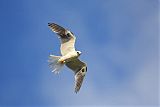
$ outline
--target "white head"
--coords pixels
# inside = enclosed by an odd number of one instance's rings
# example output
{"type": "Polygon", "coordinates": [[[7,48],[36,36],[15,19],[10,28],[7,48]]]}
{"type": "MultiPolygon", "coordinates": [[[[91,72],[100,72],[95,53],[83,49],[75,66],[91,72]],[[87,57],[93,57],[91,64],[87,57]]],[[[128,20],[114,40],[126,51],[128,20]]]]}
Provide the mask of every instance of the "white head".
{"type": "Polygon", "coordinates": [[[79,57],[81,55],[81,51],[76,51],[79,57]]]}

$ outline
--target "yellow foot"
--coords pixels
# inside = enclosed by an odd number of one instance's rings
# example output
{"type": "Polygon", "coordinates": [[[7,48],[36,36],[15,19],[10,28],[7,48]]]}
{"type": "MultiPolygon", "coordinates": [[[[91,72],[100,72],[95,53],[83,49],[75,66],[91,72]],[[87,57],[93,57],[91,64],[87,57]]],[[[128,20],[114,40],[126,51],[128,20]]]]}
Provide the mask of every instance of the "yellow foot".
{"type": "Polygon", "coordinates": [[[63,64],[66,62],[64,61],[59,62],[62,64],[63,64]]]}

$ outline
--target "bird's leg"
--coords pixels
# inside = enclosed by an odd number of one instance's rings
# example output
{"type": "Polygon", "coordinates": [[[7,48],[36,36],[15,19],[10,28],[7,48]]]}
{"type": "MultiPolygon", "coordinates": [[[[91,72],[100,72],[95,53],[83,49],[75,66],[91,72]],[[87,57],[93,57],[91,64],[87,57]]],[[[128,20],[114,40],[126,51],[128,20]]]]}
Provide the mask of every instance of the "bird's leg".
{"type": "Polygon", "coordinates": [[[74,53],[69,53],[69,54],[62,56],[59,60],[59,61],[61,64],[65,64],[65,63],[70,61],[76,57],[77,53],[76,54],[74,53]]]}
{"type": "Polygon", "coordinates": [[[58,62],[61,62],[59,63],[64,64],[66,62],[64,58],[60,58],[58,62]]]}
{"type": "Polygon", "coordinates": [[[60,61],[61,64],[64,64],[65,62],[65,60],[60,61]]]}

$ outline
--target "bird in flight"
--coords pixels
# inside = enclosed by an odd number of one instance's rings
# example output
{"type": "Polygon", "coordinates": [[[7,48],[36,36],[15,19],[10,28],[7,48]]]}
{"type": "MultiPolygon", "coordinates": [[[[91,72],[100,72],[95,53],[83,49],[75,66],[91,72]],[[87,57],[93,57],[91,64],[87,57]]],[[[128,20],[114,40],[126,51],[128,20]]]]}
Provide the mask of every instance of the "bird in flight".
{"type": "Polygon", "coordinates": [[[75,93],[77,93],[80,89],[84,78],[87,71],[87,65],[79,59],[79,57],[81,54],[81,52],[75,50],[75,44],[76,38],[74,34],[70,31],[64,28],[57,24],[53,23],[48,23],[48,25],[53,32],[55,32],[60,40],[61,44],[60,48],[61,54],[61,56],[50,55],[49,58],[49,65],[54,73],[56,74],[60,72],[61,68],[65,65],[70,69],[72,70],[75,76],[75,93]]]}

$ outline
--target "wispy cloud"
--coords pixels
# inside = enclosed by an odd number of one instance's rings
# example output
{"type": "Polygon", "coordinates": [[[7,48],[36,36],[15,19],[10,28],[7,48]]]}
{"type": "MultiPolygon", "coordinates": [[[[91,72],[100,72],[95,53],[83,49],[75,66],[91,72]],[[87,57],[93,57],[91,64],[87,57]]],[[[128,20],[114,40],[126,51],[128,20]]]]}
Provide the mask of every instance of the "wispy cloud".
{"type": "MultiPolygon", "coordinates": [[[[124,0],[119,1],[107,0],[98,1],[100,0],[78,1],[71,0],[67,1],[48,0],[35,2],[27,0],[23,2],[23,9],[17,8],[20,11],[15,18],[19,19],[20,12],[25,13],[25,17],[23,20],[19,20],[15,23],[11,20],[16,29],[11,29],[15,37],[13,43],[5,45],[5,49],[10,49],[11,45],[15,44],[12,48],[17,51],[12,52],[12,56],[9,56],[8,51],[1,56],[7,55],[4,59],[2,57],[2,62],[8,58],[14,59],[10,65],[11,68],[8,67],[8,62],[3,63],[5,70],[3,79],[1,92],[0,103],[5,105],[9,104],[22,105],[61,106],[83,106],[87,107],[92,106],[118,107],[125,106],[154,106],[158,105],[158,61],[158,4],[156,0],[136,0],[132,1],[124,0]],[[51,73],[47,63],[47,56],[51,51],[54,54],[59,54],[59,42],[57,38],[47,27],[47,22],[52,22],[52,21],[71,29],[77,37],[76,46],[77,50],[81,50],[82,54],[80,58],[86,62],[88,66],[88,71],[85,80],[79,93],[77,94],[74,93],[74,75],[69,69],[64,68],[60,75],[55,75],[51,73]],[[23,23],[23,31],[18,33],[20,35],[16,36],[18,31],[22,28],[22,21],[23,23]],[[21,26],[17,28],[16,24],[18,21],[21,26]],[[13,70],[14,72],[7,72],[13,70]]],[[[6,33],[9,32],[7,27],[6,33]]],[[[7,42],[8,40],[8,36],[6,36],[7,42]]]]}
{"type": "MultiPolygon", "coordinates": [[[[122,12],[118,14],[118,9],[112,11],[115,7],[113,1],[106,5],[113,4],[108,8],[103,8],[107,15],[108,12],[110,16],[104,16],[103,20],[104,19],[110,17],[115,19],[109,19],[110,31],[109,36],[110,40],[106,43],[105,41],[99,45],[91,38],[94,36],[100,36],[93,33],[97,34],[95,29],[87,27],[85,23],[85,18],[89,16],[87,15],[82,16],[77,13],[73,11],[71,15],[67,17],[68,18],[68,22],[77,27],[71,27],[77,34],[82,36],[78,36],[77,47],[83,50],[85,55],[81,57],[88,62],[89,70],[83,86],[80,93],[76,95],[73,93],[71,93],[73,80],[69,80],[65,83],[61,82],[65,79],[60,80],[56,80],[56,82],[60,81],[57,90],[54,89],[55,85],[51,86],[53,81],[47,81],[43,84],[48,84],[46,90],[43,90],[43,92],[47,92],[48,94],[53,93],[50,98],[53,99],[54,98],[58,105],[122,105],[158,105],[158,50],[158,40],[157,42],[158,36],[157,26],[158,20],[158,15],[154,8],[155,7],[150,6],[150,2],[143,1],[143,2],[135,1],[137,2],[123,2],[119,5],[120,7],[127,6],[119,10],[122,12]],[[59,89],[59,88],[63,86],[63,89],[59,89]],[[50,87],[52,89],[47,89],[50,87]]],[[[67,74],[68,77],[62,74],[64,77],[59,76],[62,78],[67,78],[72,77],[67,74]]],[[[103,23],[107,25],[108,21],[105,19],[103,23]]],[[[101,35],[102,39],[107,39],[105,37],[101,35]]],[[[94,22],[96,23],[102,23],[101,22],[94,22]]],[[[44,78],[48,78],[45,75],[44,78]]],[[[67,12],[63,14],[68,14],[67,12]]],[[[45,93],[44,96],[47,94],[45,93]]]]}

